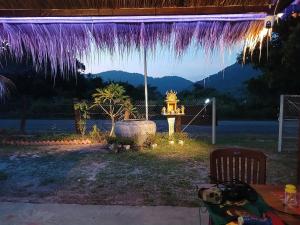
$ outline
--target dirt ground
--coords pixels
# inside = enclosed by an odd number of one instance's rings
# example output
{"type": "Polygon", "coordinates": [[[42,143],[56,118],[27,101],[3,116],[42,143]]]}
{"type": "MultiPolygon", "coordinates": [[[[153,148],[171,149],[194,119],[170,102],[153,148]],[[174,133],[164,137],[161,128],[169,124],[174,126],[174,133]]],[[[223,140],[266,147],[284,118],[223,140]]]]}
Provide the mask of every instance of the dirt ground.
{"type": "MultiPolygon", "coordinates": [[[[215,147],[200,141],[191,140],[183,146],[166,146],[153,150],[144,150],[137,152],[128,152],[117,154],[111,153],[101,145],[82,146],[21,147],[13,146],[0,146],[0,201],[76,203],[83,204],[133,205],[161,205],[194,206],[199,204],[197,197],[197,185],[209,182],[208,174],[209,162],[208,158],[211,150],[215,147]]],[[[277,153],[270,147],[262,149],[268,156],[268,183],[294,183],[296,178],[296,160],[295,153],[277,153]]],[[[225,140],[223,145],[227,145],[225,140]]]]}

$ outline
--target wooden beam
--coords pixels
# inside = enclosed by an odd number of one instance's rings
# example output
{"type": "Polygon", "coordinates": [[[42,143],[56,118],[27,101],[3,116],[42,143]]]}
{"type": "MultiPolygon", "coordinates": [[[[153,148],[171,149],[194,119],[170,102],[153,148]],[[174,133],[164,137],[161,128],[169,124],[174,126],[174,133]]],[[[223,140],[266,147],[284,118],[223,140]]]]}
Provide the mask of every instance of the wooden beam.
{"type": "Polygon", "coordinates": [[[179,7],[157,8],[129,8],[107,9],[46,9],[0,9],[0,17],[48,17],[87,16],[142,16],[153,15],[151,16],[160,15],[197,15],[220,14],[231,14],[254,13],[273,13],[273,6],[266,5],[264,6],[214,6],[192,7],[179,7]]]}
{"type": "Polygon", "coordinates": [[[299,186],[300,184],[300,114],[299,112],[298,125],[298,151],[297,155],[298,154],[297,169],[297,182],[299,186]]]}

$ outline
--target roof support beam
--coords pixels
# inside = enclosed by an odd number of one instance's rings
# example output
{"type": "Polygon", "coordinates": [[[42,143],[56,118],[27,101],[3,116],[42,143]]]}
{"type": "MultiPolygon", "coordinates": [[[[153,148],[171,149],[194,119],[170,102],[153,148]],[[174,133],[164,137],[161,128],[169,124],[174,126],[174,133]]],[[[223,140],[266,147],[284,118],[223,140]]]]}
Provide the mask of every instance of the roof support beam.
{"type": "Polygon", "coordinates": [[[273,13],[274,9],[273,6],[266,5],[264,6],[214,6],[192,7],[180,7],[158,8],[129,8],[107,9],[37,9],[0,9],[0,17],[65,17],[74,16],[72,17],[81,16],[145,16],[168,15],[198,15],[221,14],[231,14],[254,13],[273,13]]]}
{"type": "Polygon", "coordinates": [[[181,15],[149,16],[107,16],[103,17],[95,16],[73,17],[0,17],[0,23],[11,24],[53,24],[57,23],[62,24],[81,24],[114,23],[153,23],[192,22],[206,22],[229,21],[233,22],[240,21],[254,21],[265,20],[267,13],[249,13],[245,14],[225,14],[203,15],[181,15]]]}

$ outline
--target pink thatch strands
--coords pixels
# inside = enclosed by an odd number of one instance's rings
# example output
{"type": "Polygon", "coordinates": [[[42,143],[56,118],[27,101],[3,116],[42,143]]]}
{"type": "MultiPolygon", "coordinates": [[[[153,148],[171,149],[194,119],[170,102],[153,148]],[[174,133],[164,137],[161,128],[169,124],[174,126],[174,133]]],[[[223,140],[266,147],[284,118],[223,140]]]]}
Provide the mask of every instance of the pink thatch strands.
{"type": "Polygon", "coordinates": [[[7,78],[1,75],[0,76],[0,103],[5,101],[5,99],[9,97],[11,93],[15,88],[15,86],[13,82],[7,78]]]}
{"type": "Polygon", "coordinates": [[[136,50],[141,51],[145,48],[154,51],[158,45],[167,46],[173,50],[178,56],[182,55],[187,48],[194,44],[203,48],[209,53],[218,48],[229,48],[234,45],[250,38],[257,36],[264,27],[264,21],[253,21],[227,22],[223,21],[211,22],[201,22],[147,23],[107,23],[85,24],[22,24],[4,23],[0,28],[0,40],[8,42],[11,53],[15,56],[17,60],[22,60],[25,56],[32,60],[37,71],[39,71],[47,65],[50,65],[52,73],[54,77],[59,73],[65,76],[76,73],[76,58],[81,59],[91,54],[91,46],[94,45],[100,53],[108,51],[113,55],[118,50],[120,54],[129,53],[136,50]]]}

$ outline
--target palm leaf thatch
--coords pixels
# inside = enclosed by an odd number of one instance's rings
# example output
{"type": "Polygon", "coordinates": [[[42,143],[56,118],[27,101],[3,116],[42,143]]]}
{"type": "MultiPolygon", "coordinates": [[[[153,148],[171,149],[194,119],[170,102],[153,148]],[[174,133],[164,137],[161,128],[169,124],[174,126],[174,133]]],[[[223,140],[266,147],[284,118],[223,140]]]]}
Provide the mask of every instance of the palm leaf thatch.
{"type": "MultiPolygon", "coordinates": [[[[232,22],[226,21],[206,22],[208,21],[188,22],[175,22],[145,23],[141,22],[131,23],[118,23],[114,22],[108,23],[80,23],[69,24],[63,23],[8,23],[4,21],[0,26],[0,42],[7,43],[9,51],[17,60],[30,59],[33,63],[37,71],[50,66],[53,76],[59,73],[64,75],[76,72],[77,67],[76,58],[82,59],[90,54],[95,45],[99,53],[109,51],[112,54],[118,51],[121,55],[136,50],[140,51],[146,48],[154,51],[158,45],[168,47],[178,55],[182,55],[187,48],[192,45],[203,48],[208,52],[218,48],[229,48],[237,43],[244,41],[247,45],[245,49],[252,48],[263,39],[266,34],[262,32],[264,25],[263,21],[238,21],[232,22]]],[[[24,1],[16,0],[0,0],[0,10],[19,10],[66,9],[97,9],[134,8],[192,7],[213,6],[219,7],[228,6],[263,6],[276,4],[279,0],[28,0],[24,1]]]]}
{"type": "Polygon", "coordinates": [[[12,90],[15,89],[15,86],[13,82],[9,79],[4,76],[0,75],[0,102],[4,102],[10,95],[12,90]]]}
{"type": "Polygon", "coordinates": [[[226,21],[210,22],[199,22],[147,23],[108,23],[86,24],[11,24],[9,23],[0,25],[0,40],[8,44],[9,50],[17,60],[21,60],[25,57],[30,58],[35,66],[37,71],[45,67],[45,65],[50,65],[54,76],[59,72],[65,74],[68,72],[76,72],[76,58],[81,59],[90,54],[92,50],[94,45],[99,52],[109,52],[113,54],[118,51],[121,55],[135,51],[141,51],[145,48],[154,51],[158,45],[168,47],[178,55],[182,55],[189,46],[194,45],[203,48],[208,52],[220,48],[229,48],[236,44],[250,39],[252,40],[260,34],[264,26],[264,21],[246,21],[230,22],[226,21]]]}
{"type": "Polygon", "coordinates": [[[165,7],[186,7],[209,6],[250,6],[261,6],[270,4],[274,4],[275,0],[26,0],[22,1],[18,0],[0,0],[0,8],[5,9],[76,9],[80,8],[84,9],[91,8],[142,8],[165,7]]]}

